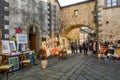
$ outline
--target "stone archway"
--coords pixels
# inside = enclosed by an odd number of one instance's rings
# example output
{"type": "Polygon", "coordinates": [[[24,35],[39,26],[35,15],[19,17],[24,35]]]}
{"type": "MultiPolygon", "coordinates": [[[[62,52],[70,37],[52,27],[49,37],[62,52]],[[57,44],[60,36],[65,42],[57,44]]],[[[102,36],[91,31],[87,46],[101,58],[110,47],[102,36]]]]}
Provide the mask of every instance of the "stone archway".
{"type": "Polygon", "coordinates": [[[92,12],[94,11],[95,3],[95,1],[91,1],[87,2],[79,4],[69,6],[61,8],[61,20],[62,32],[62,36],[64,36],[65,37],[69,32],[70,31],[73,29],[83,27],[81,26],[86,26],[90,28],[95,31],[95,23],[94,16],[92,12]],[[78,14],[77,13],[77,17],[75,14],[76,10],[78,14]]]}
{"type": "Polygon", "coordinates": [[[86,34],[87,36],[81,43],[80,39],[80,35],[81,29],[82,27],[86,27],[93,30],[94,32],[94,27],[90,27],[87,25],[80,24],[78,25],[73,25],[69,27],[68,27],[65,29],[64,30],[62,33],[62,35],[65,39],[65,41],[66,45],[65,43],[66,47],[70,48],[68,47],[70,47],[70,42],[72,41],[76,41],[74,42],[78,45],[86,40],[88,40],[89,33],[85,31],[84,32],[85,36],[86,34]],[[72,36],[72,37],[71,38],[71,36],[72,36]]]}
{"type": "Polygon", "coordinates": [[[95,33],[95,28],[93,27],[89,27],[88,25],[84,25],[82,24],[80,25],[73,25],[67,28],[63,29],[62,34],[63,37],[67,37],[67,34],[74,29],[84,27],[84,26],[89,28],[93,30],[95,33]]]}
{"type": "MultiPolygon", "coordinates": [[[[95,2],[96,1],[88,1],[88,2],[77,4],[69,6],[68,6],[61,8],[61,34],[62,32],[61,36],[65,38],[67,38],[67,34],[72,30],[76,28],[81,28],[83,26],[89,27],[90,28],[95,32],[96,29],[95,24],[94,16],[92,12],[94,12],[95,2]],[[77,16],[76,14],[77,12],[77,16]]],[[[68,40],[69,43],[68,39],[64,40],[66,41],[65,43],[67,43],[68,40]]]]}

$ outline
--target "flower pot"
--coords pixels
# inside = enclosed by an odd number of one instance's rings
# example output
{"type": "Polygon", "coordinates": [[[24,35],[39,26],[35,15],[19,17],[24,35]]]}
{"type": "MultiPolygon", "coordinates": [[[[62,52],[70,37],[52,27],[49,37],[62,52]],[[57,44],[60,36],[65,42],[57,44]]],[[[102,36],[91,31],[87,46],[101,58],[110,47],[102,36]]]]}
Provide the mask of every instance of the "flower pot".
{"type": "Polygon", "coordinates": [[[41,67],[42,69],[46,69],[48,62],[47,60],[42,60],[41,63],[41,67]]]}

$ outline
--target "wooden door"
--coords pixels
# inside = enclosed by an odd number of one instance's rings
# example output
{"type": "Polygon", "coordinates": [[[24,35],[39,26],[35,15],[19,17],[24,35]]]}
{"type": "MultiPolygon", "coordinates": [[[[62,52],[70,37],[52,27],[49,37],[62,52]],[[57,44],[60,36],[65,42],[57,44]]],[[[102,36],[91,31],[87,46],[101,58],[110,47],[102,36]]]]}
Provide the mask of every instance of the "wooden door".
{"type": "Polygon", "coordinates": [[[31,42],[30,47],[31,45],[31,50],[34,50],[36,53],[36,34],[31,34],[31,42]]]}
{"type": "Polygon", "coordinates": [[[0,27],[0,54],[2,54],[2,41],[1,43],[2,35],[2,31],[0,27]]]}

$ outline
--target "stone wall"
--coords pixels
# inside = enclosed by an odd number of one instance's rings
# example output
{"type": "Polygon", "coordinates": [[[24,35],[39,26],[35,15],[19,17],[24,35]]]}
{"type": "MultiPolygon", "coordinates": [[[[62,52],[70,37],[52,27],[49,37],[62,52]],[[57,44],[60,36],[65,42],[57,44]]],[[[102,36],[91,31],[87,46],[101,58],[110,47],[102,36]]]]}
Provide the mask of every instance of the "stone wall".
{"type": "Polygon", "coordinates": [[[102,41],[115,41],[120,40],[120,16],[119,11],[120,13],[120,7],[118,6],[116,7],[106,8],[105,2],[104,1],[106,0],[98,0],[98,10],[99,14],[98,12],[99,27],[99,40],[102,41]]]}
{"type": "Polygon", "coordinates": [[[95,26],[93,13],[92,13],[94,10],[95,2],[93,1],[89,2],[87,2],[74,5],[62,8],[61,11],[61,21],[63,33],[65,32],[69,32],[70,30],[74,29],[74,26],[80,27],[85,26],[92,28],[94,30],[95,30],[95,26]],[[75,10],[78,10],[78,14],[76,17],[74,14],[75,10]],[[69,31],[68,29],[71,27],[71,28],[69,31]]]}
{"type": "Polygon", "coordinates": [[[9,21],[10,29],[9,27],[10,37],[14,35],[15,35],[15,27],[16,29],[19,25],[22,29],[24,34],[25,33],[27,32],[28,25],[29,26],[31,24],[35,23],[39,29],[39,32],[42,32],[39,34],[43,35],[47,35],[49,34],[45,34],[49,31],[47,30],[48,24],[48,20],[47,3],[46,1],[36,0],[10,0],[9,3],[10,11],[9,9],[10,13],[10,21],[9,19],[10,23],[9,21]]]}
{"type": "Polygon", "coordinates": [[[2,31],[2,33],[3,33],[1,38],[3,39],[1,40],[7,39],[8,41],[9,37],[9,28],[8,30],[9,26],[9,1],[7,0],[0,0],[0,27],[2,31]]]}
{"type": "Polygon", "coordinates": [[[51,4],[51,38],[53,38],[60,34],[59,32],[60,30],[60,26],[61,28],[60,23],[60,7],[57,1],[55,0],[49,0],[51,4]]]}

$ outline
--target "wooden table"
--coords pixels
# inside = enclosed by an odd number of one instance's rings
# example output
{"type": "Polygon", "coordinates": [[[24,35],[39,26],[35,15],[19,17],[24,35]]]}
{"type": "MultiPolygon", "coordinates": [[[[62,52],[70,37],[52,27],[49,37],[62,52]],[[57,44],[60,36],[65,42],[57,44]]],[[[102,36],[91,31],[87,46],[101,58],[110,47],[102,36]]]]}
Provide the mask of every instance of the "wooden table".
{"type": "Polygon", "coordinates": [[[61,59],[67,59],[67,51],[65,51],[61,50],[58,55],[58,58],[61,59]]]}

